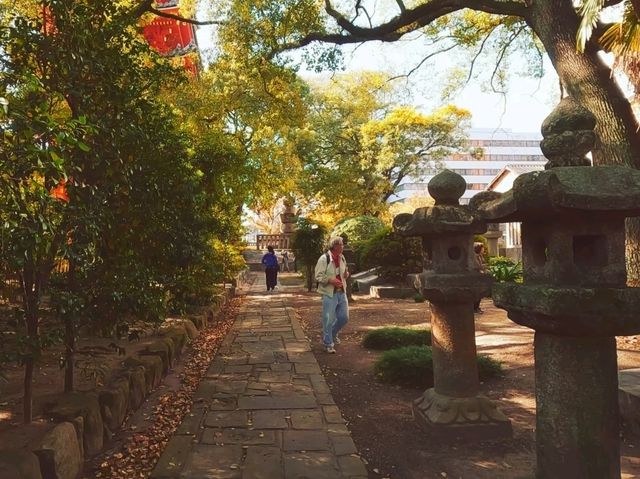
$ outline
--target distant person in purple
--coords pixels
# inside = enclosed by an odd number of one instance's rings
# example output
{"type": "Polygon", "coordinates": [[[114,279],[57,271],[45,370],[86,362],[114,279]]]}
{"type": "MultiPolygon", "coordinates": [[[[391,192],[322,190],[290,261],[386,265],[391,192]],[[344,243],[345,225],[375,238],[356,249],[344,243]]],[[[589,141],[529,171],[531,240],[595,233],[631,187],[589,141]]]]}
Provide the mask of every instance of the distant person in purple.
{"type": "Polygon", "coordinates": [[[268,251],[262,258],[261,263],[265,266],[265,270],[267,291],[273,291],[277,283],[277,276],[279,268],[279,264],[277,256],[275,254],[273,246],[268,246],[268,251]]]}

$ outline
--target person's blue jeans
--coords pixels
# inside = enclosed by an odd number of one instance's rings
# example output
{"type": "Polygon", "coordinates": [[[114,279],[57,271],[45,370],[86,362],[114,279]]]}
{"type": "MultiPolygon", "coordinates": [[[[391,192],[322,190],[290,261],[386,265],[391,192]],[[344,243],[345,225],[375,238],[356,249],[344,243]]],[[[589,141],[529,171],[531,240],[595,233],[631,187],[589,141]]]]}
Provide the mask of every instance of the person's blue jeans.
{"type": "Polygon", "coordinates": [[[334,292],[333,298],[326,295],[322,295],[322,316],[323,342],[326,347],[334,346],[334,340],[340,330],[347,324],[349,315],[348,308],[348,302],[347,297],[344,291],[334,292]]]}

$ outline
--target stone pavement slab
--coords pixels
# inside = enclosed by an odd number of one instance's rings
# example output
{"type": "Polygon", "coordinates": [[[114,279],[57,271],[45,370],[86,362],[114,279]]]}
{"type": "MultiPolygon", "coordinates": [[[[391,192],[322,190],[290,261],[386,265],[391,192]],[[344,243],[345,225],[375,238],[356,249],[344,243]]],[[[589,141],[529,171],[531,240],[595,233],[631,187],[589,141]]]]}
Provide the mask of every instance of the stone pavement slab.
{"type": "Polygon", "coordinates": [[[194,408],[174,434],[152,474],[156,479],[206,479],[361,479],[367,477],[367,472],[340,412],[335,403],[292,307],[288,306],[284,295],[265,292],[264,274],[253,273],[254,281],[233,327],[194,395],[194,408]]]}

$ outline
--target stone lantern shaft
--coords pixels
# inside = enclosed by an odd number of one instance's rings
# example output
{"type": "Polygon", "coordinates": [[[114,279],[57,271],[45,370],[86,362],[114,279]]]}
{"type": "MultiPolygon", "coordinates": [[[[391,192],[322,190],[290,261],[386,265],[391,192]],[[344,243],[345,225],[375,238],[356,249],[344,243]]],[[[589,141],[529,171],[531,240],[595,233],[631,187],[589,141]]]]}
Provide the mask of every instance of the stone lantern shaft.
{"type": "Polygon", "coordinates": [[[511,423],[488,398],[480,394],[477,361],[473,304],[490,290],[491,278],[478,271],[473,250],[473,235],[484,232],[487,226],[466,207],[459,205],[459,199],[466,189],[465,180],[459,175],[446,170],[429,181],[429,192],[435,200],[435,207],[419,208],[412,214],[397,215],[394,219],[394,229],[400,234],[408,236],[420,236],[426,253],[429,257],[430,270],[422,275],[423,293],[430,303],[434,386],[413,403],[414,418],[427,430],[442,438],[464,438],[485,439],[511,436],[511,423]]]}
{"type": "Polygon", "coordinates": [[[495,223],[521,221],[524,274],[524,284],[504,283],[493,285],[494,304],[507,310],[510,320],[534,329],[537,479],[620,479],[619,417],[616,336],[640,333],[640,288],[626,288],[624,218],[640,215],[640,171],[618,166],[591,167],[585,156],[595,142],[593,115],[569,98],[565,98],[543,124],[541,148],[549,160],[545,171],[525,174],[517,178],[511,191],[504,193],[481,194],[474,198],[470,206],[487,221],[495,223]]]}

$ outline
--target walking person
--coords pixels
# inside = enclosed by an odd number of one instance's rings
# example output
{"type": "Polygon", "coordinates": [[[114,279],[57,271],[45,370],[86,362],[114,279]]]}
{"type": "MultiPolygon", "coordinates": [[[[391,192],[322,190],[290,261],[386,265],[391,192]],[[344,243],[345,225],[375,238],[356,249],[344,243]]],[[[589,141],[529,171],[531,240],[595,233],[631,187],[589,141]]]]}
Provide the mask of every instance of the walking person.
{"type": "Polygon", "coordinates": [[[288,272],[290,272],[289,265],[289,258],[288,251],[285,250],[283,253],[283,258],[282,271],[284,272],[286,268],[287,273],[288,272]]]}
{"type": "Polygon", "coordinates": [[[323,342],[327,353],[335,354],[335,345],[340,344],[339,331],[347,324],[349,315],[346,291],[346,281],[349,276],[346,260],[343,255],[344,246],[342,237],[332,237],[329,241],[329,251],[321,256],[318,260],[315,269],[315,278],[318,283],[318,291],[322,296],[322,320],[323,342]]]}
{"type": "MultiPolygon", "coordinates": [[[[475,262],[476,270],[481,273],[487,273],[487,268],[485,263],[484,254],[485,254],[484,247],[484,243],[478,242],[474,244],[474,250],[475,262]]],[[[483,311],[480,307],[480,299],[474,303],[474,312],[482,315],[483,311]]]]}
{"type": "Polygon", "coordinates": [[[262,258],[261,262],[265,267],[265,271],[267,291],[273,291],[277,283],[277,276],[279,268],[278,258],[275,254],[273,246],[268,246],[268,251],[262,258]]]}

